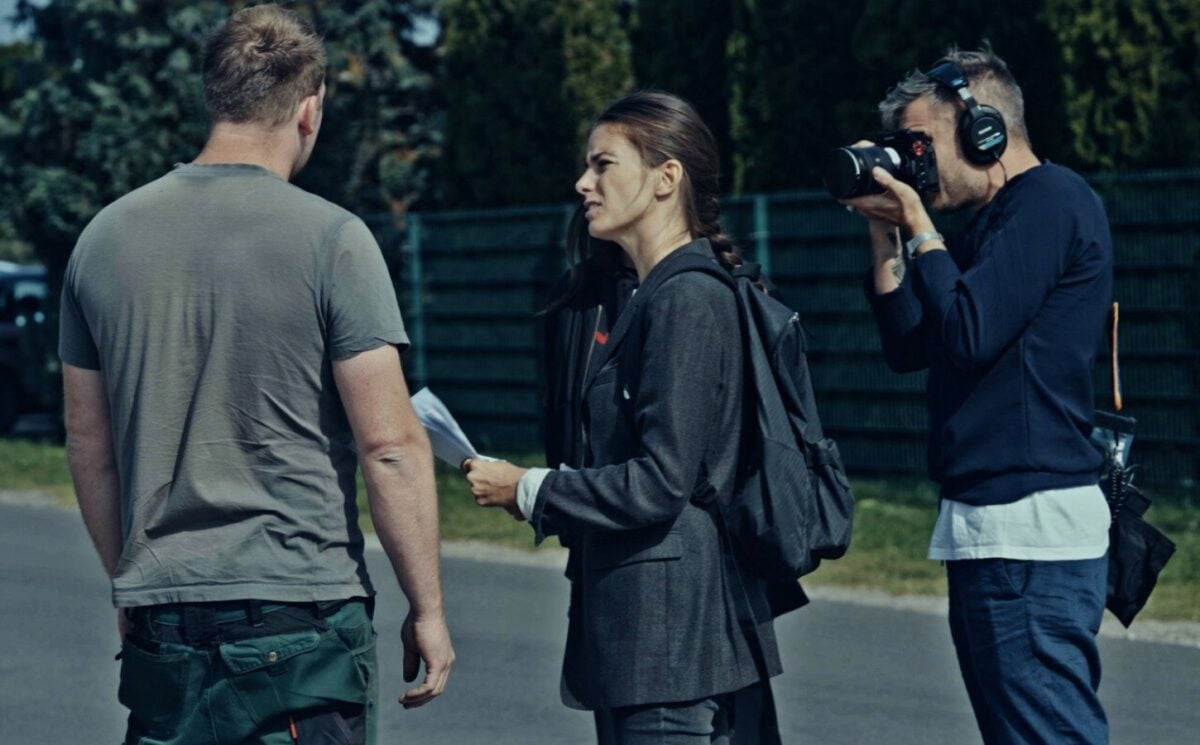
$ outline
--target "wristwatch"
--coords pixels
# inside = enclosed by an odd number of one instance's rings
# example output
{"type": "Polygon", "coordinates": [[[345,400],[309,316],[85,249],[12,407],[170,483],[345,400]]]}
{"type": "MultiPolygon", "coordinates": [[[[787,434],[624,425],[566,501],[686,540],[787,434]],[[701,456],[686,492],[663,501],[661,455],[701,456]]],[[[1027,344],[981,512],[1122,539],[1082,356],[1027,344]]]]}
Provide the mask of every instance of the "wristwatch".
{"type": "Polygon", "coordinates": [[[944,241],[943,236],[935,230],[921,232],[915,235],[905,243],[906,256],[911,260],[914,256],[919,246],[923,243],[933,240],[944,241]]]}

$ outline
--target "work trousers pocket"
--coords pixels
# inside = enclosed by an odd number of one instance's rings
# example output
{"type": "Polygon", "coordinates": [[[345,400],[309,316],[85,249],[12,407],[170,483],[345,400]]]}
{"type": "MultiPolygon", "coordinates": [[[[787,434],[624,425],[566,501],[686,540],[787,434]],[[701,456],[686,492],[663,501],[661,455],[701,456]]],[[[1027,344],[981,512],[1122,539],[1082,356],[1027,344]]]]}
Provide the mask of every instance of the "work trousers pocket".
{"type": "Polygon", "coordinates": [[[193,661],[189,653],[182,651],[150,651],[141,645],[149,645],[134,638],[131,634],[123,641],[118,694],[118,701],[130,710],[131,731],[139,731],[156,738],[166,738],[176,730],[189,707],[191,678],[190,672],[193,661]]]}
{"type": "Polygon", "coordinates": [[[246,734],[235,731],[225,733],[226,737],[237,741],[273,721],[312,710],[335,709],[361,709],[366,707],[368,679],[356,656],[332,628],[321,631],[313,630],[282,634],[221,644],[218,652],[229,676],[225,681],[232,695],[213,699],[234,710],[212,713],[215,721],[226,721],[236,730],[238,721],[246,728],[246,734]]]}

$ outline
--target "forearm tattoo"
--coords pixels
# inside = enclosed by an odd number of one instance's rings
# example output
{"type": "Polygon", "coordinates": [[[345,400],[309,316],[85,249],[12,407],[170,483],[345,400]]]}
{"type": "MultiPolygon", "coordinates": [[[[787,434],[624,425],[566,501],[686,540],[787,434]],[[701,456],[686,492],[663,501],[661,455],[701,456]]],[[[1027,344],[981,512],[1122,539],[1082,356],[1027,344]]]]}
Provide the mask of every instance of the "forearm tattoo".
{"type": "Polygon", "coordinates": [[[906,259],[902,245],[899,228],[896,228],[893,232],[889,234],[889,239],[896,250],[896,254],[892,264],[891,271],[897,282],[902,283],[906,273],[907,269],[906,259]]]}

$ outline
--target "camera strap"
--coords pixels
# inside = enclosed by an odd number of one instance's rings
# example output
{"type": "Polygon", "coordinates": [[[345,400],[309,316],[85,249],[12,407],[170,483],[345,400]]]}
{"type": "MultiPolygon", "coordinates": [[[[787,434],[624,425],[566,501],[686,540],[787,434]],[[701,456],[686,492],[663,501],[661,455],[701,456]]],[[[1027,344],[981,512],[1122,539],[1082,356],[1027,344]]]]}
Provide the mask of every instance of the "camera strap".
{"type": "Polygon", "coordinates": [[[1119,368],[1118,347],[1119,302],[1113,301],[1112,306],[1110,332],[1110,358],[1112,389],[1114,410],[1118,412],[1122,410],[1123,403],[1119,368]]]}

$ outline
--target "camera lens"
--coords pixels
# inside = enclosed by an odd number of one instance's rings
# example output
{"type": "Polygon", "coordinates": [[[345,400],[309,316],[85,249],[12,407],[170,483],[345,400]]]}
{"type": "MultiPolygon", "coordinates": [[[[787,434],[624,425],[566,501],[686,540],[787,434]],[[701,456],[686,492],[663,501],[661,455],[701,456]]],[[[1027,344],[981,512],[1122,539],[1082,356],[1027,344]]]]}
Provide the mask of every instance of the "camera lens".
{"type": "Polygon", "coordinates": [[[877,184],[871,173],[874,166],[879,166],[890,173],[895,174],[902,163],[898,152],[891,147],[867,146],[865,147],[846,147],[838,148],[830,152],[825,165],[825,183],[832,196],[837,199],[849,199],[870,194],[881,193],[885,190],[877,184]]]}

